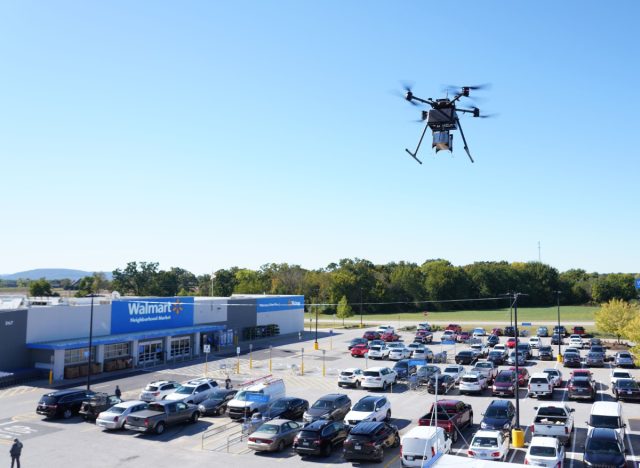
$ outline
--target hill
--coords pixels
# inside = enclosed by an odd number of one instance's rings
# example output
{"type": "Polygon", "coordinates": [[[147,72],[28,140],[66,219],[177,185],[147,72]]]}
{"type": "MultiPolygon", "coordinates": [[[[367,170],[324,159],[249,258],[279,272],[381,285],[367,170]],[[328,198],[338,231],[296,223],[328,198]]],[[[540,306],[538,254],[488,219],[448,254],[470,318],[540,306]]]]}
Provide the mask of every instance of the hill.
{"type": "MultiPolygon", "coordinates": [[[[0,274],[0,279],[9,280],[27,279],[36,280],[42,278],[49,280],[69,279],[74,281],[87,276],[91,276],[94,272],[73,269],[55,268],[45,268],[41,269],[36,269],[19,272],[11,274],[0,274]]],[[[108,280],[112,279],[112,272],[103,272],[108,280]]]]}

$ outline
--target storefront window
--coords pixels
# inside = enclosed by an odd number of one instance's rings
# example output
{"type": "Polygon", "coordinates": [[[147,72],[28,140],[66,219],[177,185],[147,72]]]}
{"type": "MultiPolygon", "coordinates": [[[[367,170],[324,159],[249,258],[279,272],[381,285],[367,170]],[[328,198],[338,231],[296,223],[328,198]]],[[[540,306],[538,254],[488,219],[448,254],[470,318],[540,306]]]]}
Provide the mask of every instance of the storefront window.
{"type": "Polygon", "coordinates": [[[190,355],[191,351],[191,341],[190,337],[184,337],[171,340],[171,346],[170,355],[171,357],[186,356],[190,355]]]}
{"type": "MultiPolygon", "coordinates": [[[[89,348],[83,348],[71,349],[65,350],[65,365],[84,363],[88,362],[89,348]]],[[[95,362],[96,358],[96,350],[94,345],[91,352],[92,362],[95,362]]]]}
{"type": "Polygon", "coordinates": [[[117,358],[126,357],[131,355],[131,346],[129,342],[122,343],[114,343],[116,344],[105,345],[104,354],[104,359],[112,359],[117,358]]]}

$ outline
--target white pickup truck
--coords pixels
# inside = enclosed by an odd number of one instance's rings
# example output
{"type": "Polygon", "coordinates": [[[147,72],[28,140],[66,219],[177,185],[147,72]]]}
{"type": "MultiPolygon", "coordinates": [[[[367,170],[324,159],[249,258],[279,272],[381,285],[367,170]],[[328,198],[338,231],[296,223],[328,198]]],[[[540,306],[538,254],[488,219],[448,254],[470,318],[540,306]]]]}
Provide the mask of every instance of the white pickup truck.
{"type": "Polygon", "coordinates": [[[535,408],[537,412],[531,427],[532,436],[549,436],[558,438],[560,442],[566,445],[569,441],[573,433],[574,425],[574,420],[573,409],[562,403],[558,402],[542,404],[535,408]]]}
{"type": "Polygon", "coordinates": [[[470,372],[475,373],[480,373],[484,375],[491,384],[493,382],[498,373],[498,369],[493,362],[486,361],[482,361],[477,363],[471,370],[470,372]]]}
{"type": "Polygon", "coordinates": [[[528,397],[536,397],[540,398],[544,397],[553,398],[553,387],[554,389],[553,381],[547,373],[542,372],[532,374],[529,380],[528,385],[528,397]]]}

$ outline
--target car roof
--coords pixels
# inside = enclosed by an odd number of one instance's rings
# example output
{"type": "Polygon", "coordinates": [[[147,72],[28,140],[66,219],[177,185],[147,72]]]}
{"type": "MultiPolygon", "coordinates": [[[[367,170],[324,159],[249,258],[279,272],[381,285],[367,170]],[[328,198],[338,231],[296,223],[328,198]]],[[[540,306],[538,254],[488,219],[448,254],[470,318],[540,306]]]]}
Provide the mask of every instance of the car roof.
{"type": "Polygon", "coordinates": [[[593,403],[590,414],[595,415],[615,415],[621,412],[621,406],[619,402],[600,401],[593,403]]]}
{"type": "Polygon", "coordinates": [[[383,422],[374,422],[366,421],[358,423],[355,427],[351,429],[350,434],[355,434],[357,435],[362,434],[362,435],[374,433],[386,424],[383,422]]]}
{"type": "Polygon", "coordinates": [[[179,382],[172,380],[156,380],[148,383],[148,385],[162,385],[170,383],[176,384],[179,382]]]}
{"type": "Polygon", "coordinates": [[[351,367],[353,368],[347,368],[342,370],[343,372],[347,371],[345,372],[354,372],[358,370],[363,370],[359,368],[351,367]]]}
{"type": "Polygon", "coordinates": [[[370,367],[364,370],[367,371],[379,371],[383,369],[386,369],[387,367],[382,366],[379,366],[375,367],[370,367]]]}
{"type": "Polygon", "coordinates": [[[554,437],[535,436],[531,438],[529,446],[534,446],[555,447],[558,445],[558,439],[554,437]]]}
{"type": "Polygon", "coordinates": [[[531,375],[531,378],[538,378],[536,377],[545,378],[545,379],[549,376],[544,372],[536,372],[531,375]]]}
{"type": "Polygon", "coordinates": [[[129,401],[124,401],[114,405],[114,407],[125,408],[127,408],[141,404],[146,404],[146,402],[138,400],[127,400],[129,401]]]}
{"type": "MultiPolygon", "coordinates": [[[[292,421],[288,419],[272,419],[266,422],[268,424],[281,425],[285,423],[292,421]]],[[[253,435],[256,433],[260,432],[260,428],[258,428],[253,435]]]]}
{"type": "Polygon", "coordinates": [[[511,402],[508,400],[494,400],[490,403],[489,407],[498,407],[500,408],[505,407],[505,408],[510,406],[511,402]]]}
{"type": "Polygon", "coordinates": [[[618,435],[615,429],[607,428],[593,428],[591,432],[588,435],[588,440],[594,438],[601,439],[605,439],[618,441],[618,435]]]}
{"type": "Polygon", "coordinates": [[[303,430],[312,431],[319,431],[328,425],[333,423],[334,422],[330,420],[321,419],[314,421],[304,427],[303,430]]]}
{"type": "Polygon", "coordinates": [[[366,395],[359,400],[358,403],[368,401],[377,401],[383,398],[385,398],[384,396],[376,395],[366,395]]]}
{"type": "Polygon", "coordinates": [[[502,431],[496,430],[480,430],[475,433],[474,438],[477,437],[496,437],[500,435],[502,431]]]}
{"type": "MultiPolygon", "coordinates": [[[[86,390],[70,389],[65,389],[47,393],[45,396],[54,397],[59,397],[72,394],[84,393],[88,392],[86,390]]],[[[89,392],[92,393],[94,392],[89,392]]]]}
{"type": "Polygon", "coordinates": [[[333,393],[331,394],[327,394],[317,399],[319,400],[323,400],[334,401],[344,396],[347,396],[344,394],[333,393]]]}
{"type": "Polygon", "coordinates": [[[458,405],[461,401],[462,400],[446,399],[440,399],[442,400],[438,400],[438,406],[449,407],[458,405]]]}

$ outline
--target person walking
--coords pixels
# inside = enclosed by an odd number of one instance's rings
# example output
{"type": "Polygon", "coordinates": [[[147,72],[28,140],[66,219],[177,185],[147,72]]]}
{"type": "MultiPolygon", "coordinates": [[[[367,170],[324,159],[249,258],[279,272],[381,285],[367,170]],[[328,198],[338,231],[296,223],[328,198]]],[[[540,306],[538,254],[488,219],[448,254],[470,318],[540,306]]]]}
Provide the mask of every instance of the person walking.
{"type": "Polygon", "coordinates": [[[20,457],[23,446],[23,445],[17,438],[13,440],[15,441],[11,447],[10,452],[11,460],[12,458],[11,468],[14,468],[14,465],[17,461],[17,468],[20,468],[20,457]]]}
{"type": "Polygon", "coordinates": [[[121,391],[118,385],[116,385],[115,394],[115,395],[117,398],[121,398],[121,391]]]}

